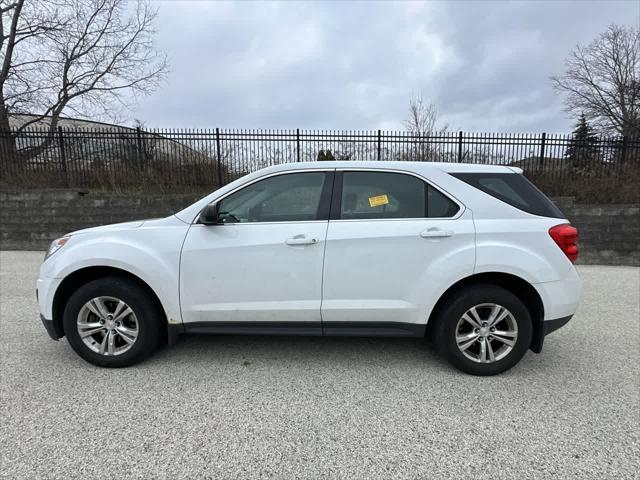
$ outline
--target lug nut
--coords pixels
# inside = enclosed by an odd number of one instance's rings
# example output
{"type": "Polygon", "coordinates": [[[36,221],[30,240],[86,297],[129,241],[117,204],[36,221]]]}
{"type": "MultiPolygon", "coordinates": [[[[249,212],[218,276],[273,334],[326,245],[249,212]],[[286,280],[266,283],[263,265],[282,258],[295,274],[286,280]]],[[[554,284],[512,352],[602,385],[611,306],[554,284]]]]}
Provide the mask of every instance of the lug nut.
{"type": "Polygon", "coordinates": [[[121,326],[121,322],[120,321],[116,321],[115,324],[116,327],[120,327],[121,326]]]}
{"type": "Polygon", "coordinates": [[[474,333],[478,334],[480,331],[477,327],[474,331],[474,333]]]}
{"type": "Polygon", "coordinates": [[[493,336],[489,335],[488,338],[490,340],[494,339],[493,338],[493,336]]]}
{"type": "Polygon", "coordinates": [[[100,319],[99,322],[101,325],[104,325],[105,321],[102,319],[100,319]]]}
{"type": "Polygon", "coordinates": [[[484,342],[483,341],[483,337],[479,337],[477,341],[480,343],[484,342]]]}
{"type": "Polygon", "coordinates": [[[491,332],[495,332],[495,327],[491,327],[490,330],[491,332]]]}
{"type": "Polygon", "coordinates": [[[112,329],[111,332],[112,334],[116,334],[117,333],[115,329],[112,329]]]}

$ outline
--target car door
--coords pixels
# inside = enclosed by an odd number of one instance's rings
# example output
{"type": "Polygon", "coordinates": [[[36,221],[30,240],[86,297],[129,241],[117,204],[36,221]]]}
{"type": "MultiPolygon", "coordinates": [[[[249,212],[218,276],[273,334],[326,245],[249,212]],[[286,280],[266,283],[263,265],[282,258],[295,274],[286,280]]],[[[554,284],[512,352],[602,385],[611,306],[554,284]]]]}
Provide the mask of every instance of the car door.
{"type": "Polygon", "coordinates": [[[407,172],[356,169],[336,172],[330,222],[326,242],[323,281],[322,319],[324,333],[330,335],[371,334],[409,336],[423,335],[429,312],[450,277],[473,273],[475,254],[474,228],[471,212],[449,196],[420,177],[407,172]]]}
{"type": "Polygon", "coordinates": [[[286,172],[260,179],[229,194],[217,202],[220,223],[215,225],[193,224],[186,237],[181,254],[180,293],[183,321],[187,330],[235,333],[250,331],[257,333],[292,333],[321,334],[320,313],[323,256],[328,221],[330,197],[333,180],[333,170],[319,170],[286,172]]]}

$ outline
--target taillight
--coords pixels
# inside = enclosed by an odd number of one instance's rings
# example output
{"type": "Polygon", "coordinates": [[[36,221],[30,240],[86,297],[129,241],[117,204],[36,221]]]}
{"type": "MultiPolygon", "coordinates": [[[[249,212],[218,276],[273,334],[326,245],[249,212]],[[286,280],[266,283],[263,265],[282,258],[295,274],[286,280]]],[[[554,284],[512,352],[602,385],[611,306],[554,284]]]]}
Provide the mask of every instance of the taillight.
{"type": "Polygon", "coordinates": [[[549,234],[555,242],[569,259],[572,263],[576,261],[579,253],[577,244],[578,238],[578,233],[577,229],[569,224],[561,224],[553,227],[549,230],[549,234]]]}

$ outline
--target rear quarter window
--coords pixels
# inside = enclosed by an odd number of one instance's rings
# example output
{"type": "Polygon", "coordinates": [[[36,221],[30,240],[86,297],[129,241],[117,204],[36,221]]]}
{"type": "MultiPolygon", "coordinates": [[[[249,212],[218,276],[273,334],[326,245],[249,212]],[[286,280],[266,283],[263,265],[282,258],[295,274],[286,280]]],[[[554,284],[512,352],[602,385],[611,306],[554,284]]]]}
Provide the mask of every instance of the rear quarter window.
{"type": "Polygon", "coordinates": [[[565,218],[564,215],[552,201],[522,174],[512,173],[450,173],[456,178],[520,210],[539,216],[557,218],[565,218]]]}

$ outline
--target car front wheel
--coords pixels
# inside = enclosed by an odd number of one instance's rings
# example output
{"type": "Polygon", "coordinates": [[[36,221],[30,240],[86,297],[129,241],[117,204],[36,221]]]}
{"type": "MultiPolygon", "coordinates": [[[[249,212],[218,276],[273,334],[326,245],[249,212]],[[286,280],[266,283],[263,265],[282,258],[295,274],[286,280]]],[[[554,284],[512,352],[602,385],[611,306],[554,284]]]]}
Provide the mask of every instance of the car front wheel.
{"type": "Polygon", "coordinates": [[[70,298],[65,308],[63,322],[66,337],[76,353],[89,362],[102,367],[124,367],[137,363],[152,353],[159,343],[160,337],[162,312],[146,291],[135,282],[123,278],[112,277],[94,280],[80,287],[70,298]]]}
{"type": "Polygon", "coordinates": [[[436,348],[455,367],[467,373],[475,375],[494,375],[508,370],[520,361],[530,345],[532,333],[532,323],[528,309],[518,297],[506,289],[492,285],[477,285],[465,289],[447,302],[436,318],[435,333],[436,348]]]}

